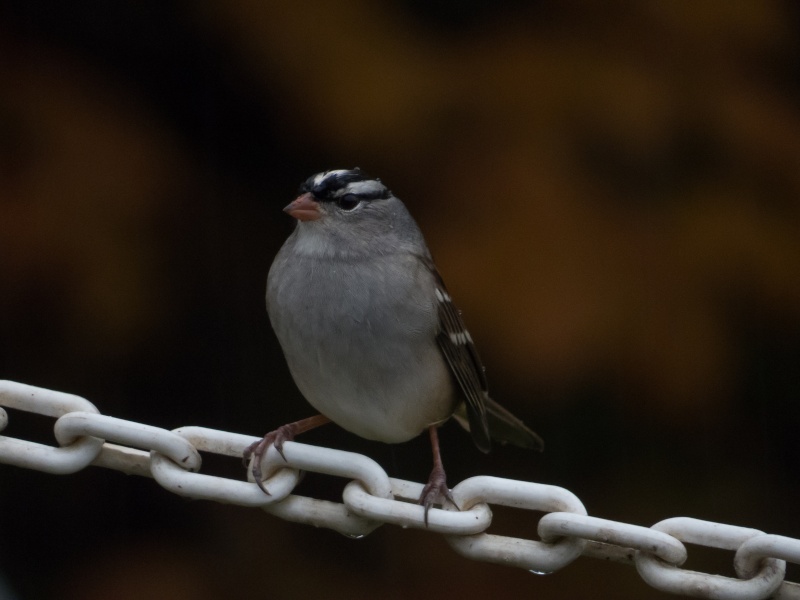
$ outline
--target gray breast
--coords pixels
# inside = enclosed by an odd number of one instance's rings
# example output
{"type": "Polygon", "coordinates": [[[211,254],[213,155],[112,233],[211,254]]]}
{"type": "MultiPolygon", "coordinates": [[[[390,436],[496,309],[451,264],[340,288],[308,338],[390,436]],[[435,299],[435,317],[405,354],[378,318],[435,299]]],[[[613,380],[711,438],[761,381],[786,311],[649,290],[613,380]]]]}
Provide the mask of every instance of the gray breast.
{"type": "Polygon", "coordinates": [[[416,436],[429,425],[447,419],[455,407],[454,391],[450,374],[436,343],[437,315],[432,276],[414,255],[369,258],[365,260],[341,261],[300,256],[284,257],[282,251],[275,260],[268,279],[267,301],[270,320],[284,351],[290,370],[299,389],[314,407],[344,428],[363,437],[388,442],[401,442],[416,436]]]}

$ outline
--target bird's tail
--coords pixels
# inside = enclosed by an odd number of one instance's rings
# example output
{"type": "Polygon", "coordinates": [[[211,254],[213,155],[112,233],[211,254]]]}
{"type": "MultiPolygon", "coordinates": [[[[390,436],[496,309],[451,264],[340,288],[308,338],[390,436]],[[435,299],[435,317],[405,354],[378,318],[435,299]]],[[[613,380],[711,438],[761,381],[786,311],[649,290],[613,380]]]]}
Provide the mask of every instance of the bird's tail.
{"type": "MultiPolygon", "coordinates": [[[[489,397],[485,395],[485,405],[490,436],[492,440],[502,444],[508,443],[523,448],[544,451],[544,442],[540,436],[531,430],[519,419],[489,397]]],[[[455,412],[454,417],[465,430],[470,431],[465,404],[463,404],[455,412]]]]}

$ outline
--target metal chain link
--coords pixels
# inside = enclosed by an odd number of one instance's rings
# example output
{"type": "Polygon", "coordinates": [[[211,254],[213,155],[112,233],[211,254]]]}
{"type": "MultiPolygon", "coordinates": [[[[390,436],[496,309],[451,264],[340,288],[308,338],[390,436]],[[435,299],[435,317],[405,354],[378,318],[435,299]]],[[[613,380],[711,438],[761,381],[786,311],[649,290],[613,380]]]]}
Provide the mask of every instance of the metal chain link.
{"type": "MultiPolygon", "coordinates": [[[[0,406],[57,418],[53,429],[58,447],[0,435],[0,462],[50,473],[69,474],[93,465],[153,478],[166,489],[182,496],[260,508],[284,520],[330,528],[351,537],[363,537],[384,523],[441,533],[458,553],[473,559],[523,568],[538,573],[549,573],[564,567],[581,555],[632,564],[647,583],[660,590],[695,597],[727,600],[800,599],[800,584],[784,580],[787,561],[800,565],[800,540],[741,527],[682,517],[673,518],[645,527],[591,517],[575,495],[560,487],[486,476],[471,477],[455,486],[451,492],[461,510],[448,506],[430,509],[426,527],[423,507],[416,503],[423,484],[391,478],[373,459],[354,453],[290,442],[284,443],[285,460],[271,447],[262,466],[268,496],[255,485],[247,468],[249,482],[202,474],[200,451],[237,458],[256,437],[199,427],[183,427],[172,431],[102,415],[93,404],[77,396],[9,381],[0,381],[0,406]],[[547,513],[538,521],[538,540],[487,534],[492,522],[491,504],[547,513]],[[681,569],[688,555],[685,543],[733,551],[736,578],[681,569]],[[325,474],[349,479],[339,503],[292,494],[302,471],[325,474]]],[[[0,407],[0,432],[8,426],[8,414],[0,407]]]]}

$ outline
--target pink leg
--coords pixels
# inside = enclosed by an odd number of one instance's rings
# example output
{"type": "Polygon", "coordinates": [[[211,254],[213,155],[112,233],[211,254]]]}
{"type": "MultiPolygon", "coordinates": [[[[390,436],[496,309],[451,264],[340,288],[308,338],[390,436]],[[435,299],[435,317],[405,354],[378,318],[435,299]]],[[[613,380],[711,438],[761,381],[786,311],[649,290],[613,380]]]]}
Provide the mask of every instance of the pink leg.
{"type": "Polygon", "coordinates": [[[245,464],[253,457],[251,470],[256,483],[265,494],[270,495],[261,478],[261,466],[263,458],[270,446],[274,445],[276,449],[286,461],[283,451],[283,442],[292,441],[295,436],[330,422],[329,418],[322,414],[284,425],[267,434],[260,440],[255,442],[246,448],[243,453],[243,460],[245,464]]]}
{"type": "Polygon", "coordinates": [[[438,501],[443,502],[448,501],[459,510],[461,510],[455,502],[446,482],[446,475],[443,466],[440,454],[438,435],[438,431],[436,426],[429,426],[429,432],[433,455],[433,469],[419,499],[419,503],[425,507],[424,517],[426,526],[428,525],[428,512],[431,506],[438,501]]]}

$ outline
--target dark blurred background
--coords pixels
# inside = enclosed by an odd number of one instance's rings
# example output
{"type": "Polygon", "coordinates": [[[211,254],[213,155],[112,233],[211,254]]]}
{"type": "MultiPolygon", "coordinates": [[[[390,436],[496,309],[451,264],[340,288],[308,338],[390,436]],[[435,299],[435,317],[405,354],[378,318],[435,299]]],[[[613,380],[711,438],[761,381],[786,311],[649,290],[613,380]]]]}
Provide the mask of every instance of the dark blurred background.
{"type": "MultiPolygon", "coordinates": [[[[484,457],[455,425],[442,429],[444,458],[451,484],[480,473],[562,485],[580,497],[592,515],[645,525],[680,514],[800,537],[800,440],[800,9],[794,1],[696,2],[461,0],[306,1],[294,3],[17,0],[0,3],[0,377],[86,396],[105,414],[168,428],[192,424],[256,435],[312,413],[292,383],[264,310],[265,277],[272,258],[294,224],[281,211],[304,178],[323,169],[358,166],[383,179],[415,214],[486,363],[493,395],[546,438],[542,456],[503,447],[484,457]]],[[[0,470],[0,568],[14,599],[410,598],[414,597],[665,598],[626,567],[583,558],[548,578],[461,558],[437,535],[385,526],[361,541],[279,520],[260,511],[181,499],[146,479],[94,468],[64,478],[3,466],[0,470]]],[[[397,477],[422,481],[430,468],[426,438],[389,448],[329,427],[309,434],[304,441],[367,453],[397,477]]],[[[536,515],[498,510],[496,532],[534,538],[536,515]]],[[[732,553],[693,554],[688,566],[731,574],[732,553]]],[[[14,412],[7,436],[47,435],[47,424],[14,412]]],[[[341,482],[308,476],[305,490],[325,498],[341,482]]],[[[245,476],[236,460],[218,467],[235,476],[245,476]]]]}

